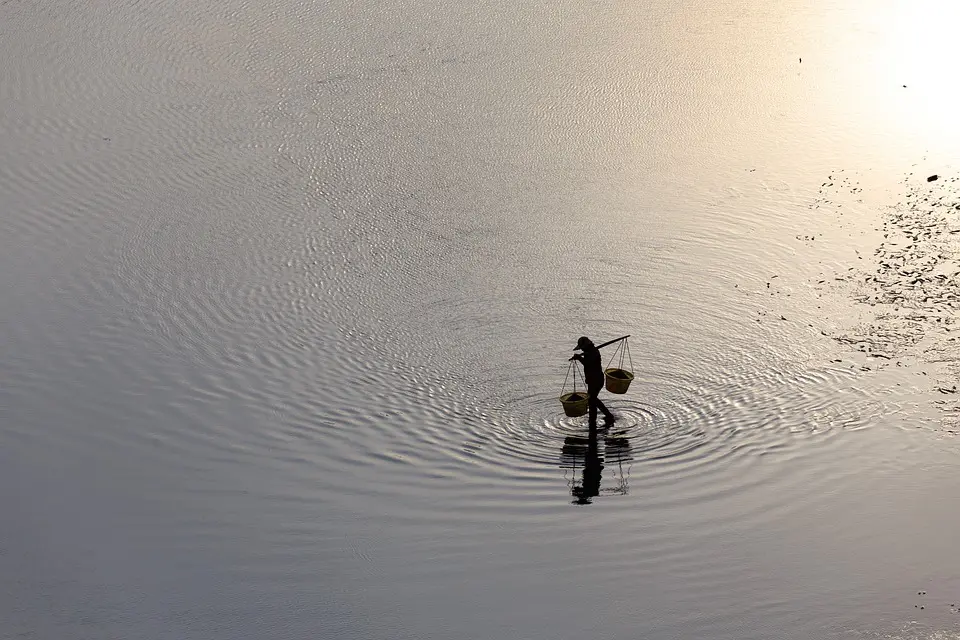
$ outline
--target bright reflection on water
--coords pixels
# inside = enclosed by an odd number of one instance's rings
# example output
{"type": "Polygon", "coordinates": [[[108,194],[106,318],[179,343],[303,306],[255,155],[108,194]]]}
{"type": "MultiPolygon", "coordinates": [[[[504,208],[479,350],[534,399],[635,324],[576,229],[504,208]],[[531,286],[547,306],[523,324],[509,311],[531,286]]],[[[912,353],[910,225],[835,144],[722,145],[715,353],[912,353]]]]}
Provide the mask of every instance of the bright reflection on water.
{"type": "Polygon", "coordinates": [[[857,30],[848,29],[846,37],[835,28],[830,35],[848,41],[859,80],[851,87],[869,107],[870,119],[883,129],[888,128],[899,136],[916,136],[924,145],[946,153],[954,152],[960,136],[960,126],[950,105],[960,99],[960,89],[949,79],[955,76],[960,57],[954,44],[956,29],[960,22],[960,8],[955,3],[933,0],[922,2],[865,3],[857,11],[862,24],[857,30]]]}
{"type": "Polygon", "coordinates": [[[956,310],[960,310],[960,126],[955,116],[958,8],[948,2],[879,0],[543,3],[329,2],[36,3],[0,2],[0,319],[4,373],[0,387],[0,636],[41,638],[720,638],[951,638],[960,620],[958,426],[956,310]],[[601,340],[630,333],[635,378],[627,395],[604,397],[619,419],[597,431],[564,414],[558,399],[568,358],[579,335],[601,340]]]}

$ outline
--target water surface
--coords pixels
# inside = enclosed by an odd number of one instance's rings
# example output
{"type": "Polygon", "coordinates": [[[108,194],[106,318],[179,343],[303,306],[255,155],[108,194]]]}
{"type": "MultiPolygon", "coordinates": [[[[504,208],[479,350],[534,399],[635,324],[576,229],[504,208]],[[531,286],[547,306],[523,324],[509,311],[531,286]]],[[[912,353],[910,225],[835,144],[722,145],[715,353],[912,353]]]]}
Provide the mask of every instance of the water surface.
{"type": "Polygon", "coordinates": [[[226,1],[215,6],[166,0],[150,3],[0,4],[0,288],[4,373],[0,387],[0,557],[3,636],[46,638],[637,638],[955,638],[960,585],[956,556],[957,499],[952,302],[959,127],[953,113],[951,30],[958,12],[933,1],[716,1],[694,8],[666,2],[506,3],[226,1]],[[591,442],[584,419],[566,418],[557,400],[571,349],[582,333],[601,340],[630,332],[635,379],[628,394],[608,400],[619,420],[591,442]]]}

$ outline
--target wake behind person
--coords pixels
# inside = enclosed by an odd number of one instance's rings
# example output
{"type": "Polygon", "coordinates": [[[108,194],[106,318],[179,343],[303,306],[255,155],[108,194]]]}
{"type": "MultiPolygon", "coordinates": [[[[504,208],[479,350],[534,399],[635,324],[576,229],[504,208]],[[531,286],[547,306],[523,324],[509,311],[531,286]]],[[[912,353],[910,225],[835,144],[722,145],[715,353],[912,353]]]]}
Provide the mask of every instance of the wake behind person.
{"type": "Polygon", "coordinates": [[[588,337],[583,336],[578,339],[576,350],[581,350],[582,354],[574,354],[569,360],[578,360],[584,365],[584,377],[588,388],[589,402],[589,424],[595,424],[598,408],[604,415],[606,422],[613,422],[615,417],[598,398],[599,392],[604,388],[604,373],[599,350],[588,337]]]}

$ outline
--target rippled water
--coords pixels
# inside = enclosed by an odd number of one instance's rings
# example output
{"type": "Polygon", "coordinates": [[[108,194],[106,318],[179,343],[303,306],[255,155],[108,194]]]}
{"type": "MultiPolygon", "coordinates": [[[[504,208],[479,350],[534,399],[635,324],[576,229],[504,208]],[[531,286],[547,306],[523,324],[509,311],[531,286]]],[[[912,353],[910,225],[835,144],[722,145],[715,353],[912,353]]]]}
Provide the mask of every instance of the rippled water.
{"type": "Polygon", "coordinates": [[[668,2],[444,4],[264,1],[40,4],[0,2],[0,350],[4,364],[0,387],[0,636],[36,638],[731,638],[954,638],[960,625],[955,330],[960,200],[950,29],[958,12],[934,2],[716,0],[691,8],[668,2]],[[628,333],[635,379],[626,395],[605,395],[618,421],[594,432],[557,402],[571,349],[582,333],[599,341],[628,333]]]}

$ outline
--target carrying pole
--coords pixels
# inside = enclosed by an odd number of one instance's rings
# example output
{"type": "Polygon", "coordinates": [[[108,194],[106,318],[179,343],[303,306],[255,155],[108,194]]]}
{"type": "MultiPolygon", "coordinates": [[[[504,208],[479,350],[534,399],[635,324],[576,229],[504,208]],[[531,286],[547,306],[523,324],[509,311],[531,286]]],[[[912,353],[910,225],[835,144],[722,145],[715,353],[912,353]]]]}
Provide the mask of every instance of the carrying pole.
{"type": "Polygon", "coordinates": [[[623,336],[606,342],[597,346],[598,349],[620,341],[630,337],[629,333],[628,335],[623,336]]]}

